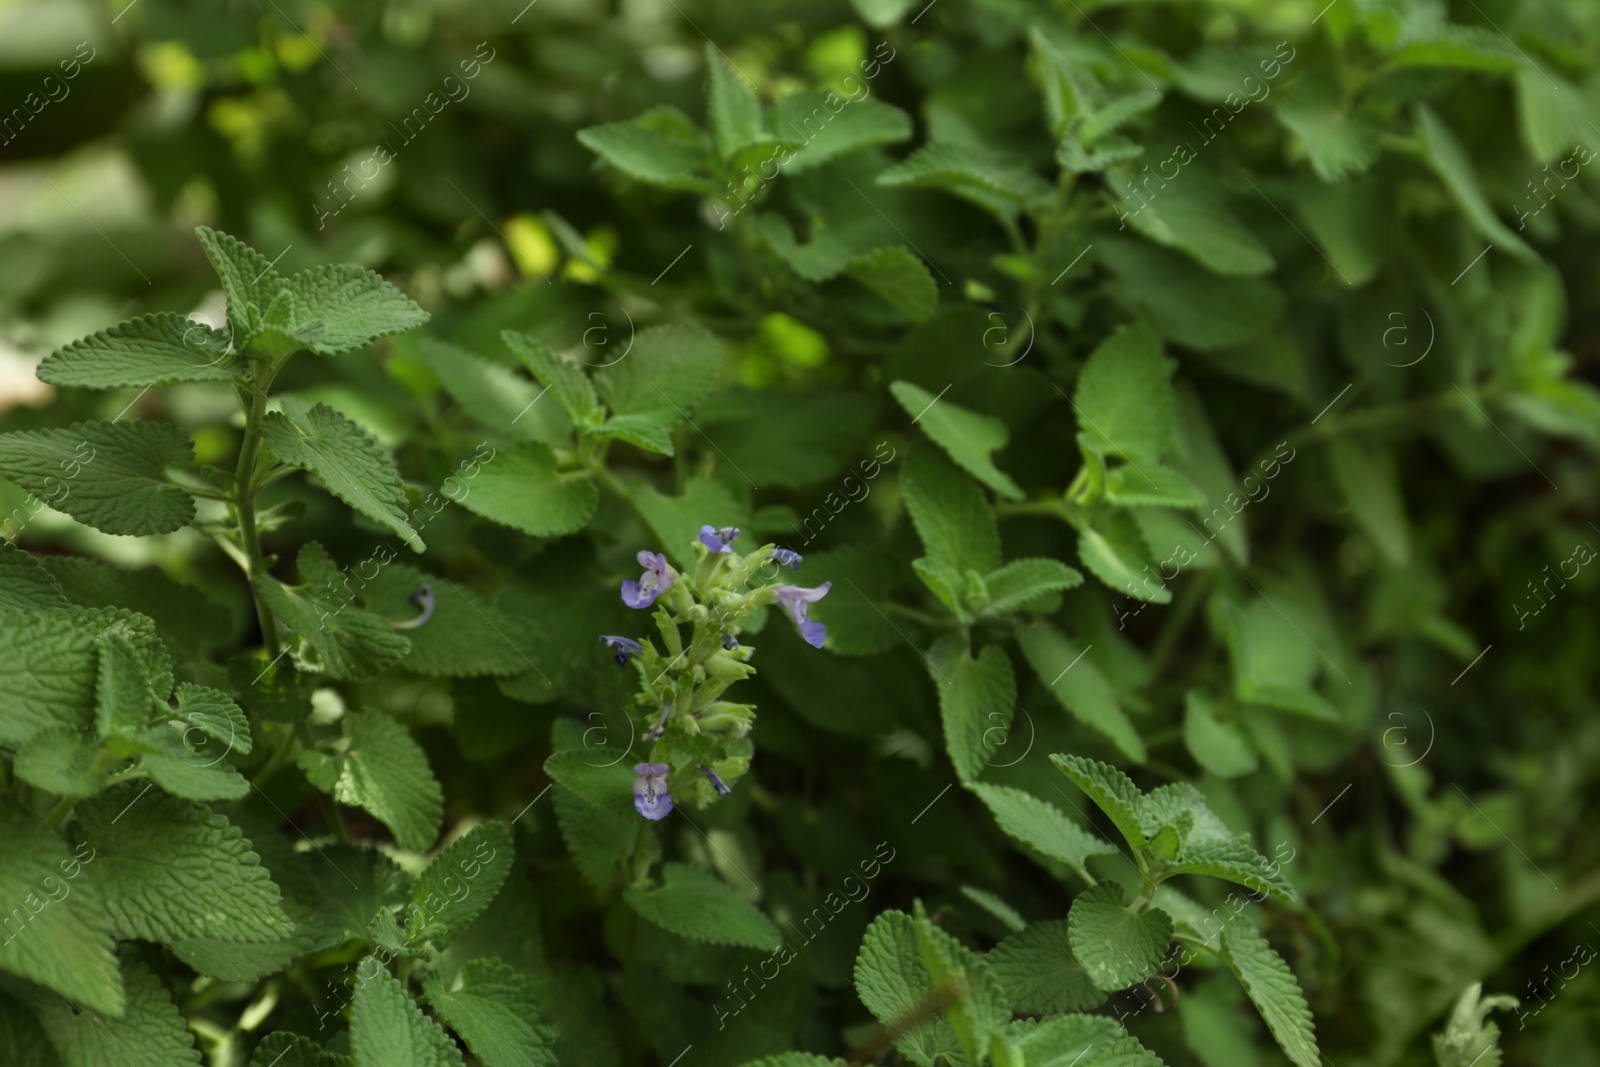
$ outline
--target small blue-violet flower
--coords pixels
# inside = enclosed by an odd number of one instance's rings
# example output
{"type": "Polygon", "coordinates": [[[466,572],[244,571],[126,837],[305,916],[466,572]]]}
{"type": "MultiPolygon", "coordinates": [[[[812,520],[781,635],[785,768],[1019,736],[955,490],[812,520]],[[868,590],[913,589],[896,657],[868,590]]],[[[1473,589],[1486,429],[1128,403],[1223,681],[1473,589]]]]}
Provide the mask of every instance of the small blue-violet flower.
{"type": "Polygon", "coordinates": [[[714,553],[732,553],[731,543],[741,532],[739,528],[730,527],[716,528],[710,525],[703,525],[699,533],[699,541],[714,553]]]}
{"type": "Polygon", "coordinates": [[[804,640],[815,648],[822,648],[827,631],[823,624],[807,620],[808,605],[822,599],[831,588],[831,582],[826,582],[817,587],[809,588],[789,585],[777,586],[775,590],[778,602],[789,614],[798,627],[804,640]]]}
{"type": "Polygon", "coordinates": [[[663,735],[666,722],[671,710],[671,701],[667,701],[664,706],[658,719],[651,729],[643,735],[645,740],[650,741],[659,740],[663,735]]]}
{"type": "Polygon", "coordinates": [[[603,635],[598,639],[614,652],[614,658],[619,666],[626,666],[629,656],[642,654],[643,648],[642,643],[623,636],[603,635]]]}
{"type": "Polygon", "coordinates": [[[708,766],[701,764],[698,768],[703,775],[707,778],[718,795],[727,796],[731,794],[731,788],[708,766]]]}
{"type": "Polygon", "coordinates": [[[621,583],[621,598],[627,606],[637,609],[649,608],[661,594],[672,585],[676,578],[663,554],[642,551],[637,554],[637,563],[646,569],[638,581],[626,580],[621,583]]]}
{"type": "Polygon", "coordinates": [[[666,787],[666,778],[670,769],[666,763],[640,763],[633,766],[633,771],[637,777],[633,785],[635,809],[646,819],[657,821],[667,816],[673,808],[672,798],[666,787]]]}
{"type": "Polygon", "coordinates": [[[733,634],[724,635],[723,642],[723,649],[731,651],[741,646],[738,640],[733,634]]]}
{"type": "Polygon", "coordinates": [[[784,548],[777,548],[773,552],[771,557],[773,561],[792,570],[798,570],[803,558],[798,552],[784,548]]]}

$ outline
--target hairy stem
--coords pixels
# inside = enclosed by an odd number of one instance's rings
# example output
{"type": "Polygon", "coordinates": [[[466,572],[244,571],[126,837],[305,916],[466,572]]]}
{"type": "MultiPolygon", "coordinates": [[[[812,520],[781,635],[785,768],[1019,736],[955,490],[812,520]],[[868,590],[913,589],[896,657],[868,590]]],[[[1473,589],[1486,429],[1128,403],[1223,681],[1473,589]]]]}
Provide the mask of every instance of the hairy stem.
{"type": "Polygon", "coordinates": [[[250,406],[247,411],[245,433],[235,474],[235,505],[252,597],[267,653],[275,658],[281,651],[275,619],[261,597],[257,581],[266,572],[255,515],[255,497],[258,487],[253,483],[260,454],[262,427],[265,414],[266,396],[264,389],[252,390],[250,406]]]}

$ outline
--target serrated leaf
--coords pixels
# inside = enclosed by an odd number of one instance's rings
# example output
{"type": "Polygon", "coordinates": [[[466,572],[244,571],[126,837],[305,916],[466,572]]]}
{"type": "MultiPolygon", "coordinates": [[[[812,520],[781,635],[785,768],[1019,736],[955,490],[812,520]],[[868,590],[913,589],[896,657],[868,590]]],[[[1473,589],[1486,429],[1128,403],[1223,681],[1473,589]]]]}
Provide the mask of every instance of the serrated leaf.
{"type": "Polygon", "coordinates": [[[650,127],[641,117],[632,121],[597,125],[578,131],[577,140],[613,167],[634,180],[664,188],[715,195],[718,189],[704,174],[707,146],[703,140],[689,140],[650,127]]]}
{"type": "Polygon", "coordinates": [[[234,338],[242,345],[252,331],[251,307],[264,312],[283,289],[283,279],[271,269],[271,263],[262,255],[231,235],[201,226],[196,229],[197,237],[220,280],[227,302],[227,312],[234,338]]]}
{"type": "Polygon", "coordinates": [[[1110,183],[1119,200],[1123,222],[1158,243],[1182,251],[1218,275],[1257,276],[1271,271],[1276,262],[1261,240],[1232,212],[1222,194],[1198,176],[1183,175],[1181,180],[1164,183],[1160,188],[1151,191],[1148,201],[1135,192],[1126,177],[1110,183]]]}
{"type": "Polygon", "coordinates": [[[1233,922],[1222,932],[1222,958],[1239,980],[1286,1055],[1298,1067],[1317,1067],[1322,1058],[1316,1043],[1312,1016],[1297,981],[1288,966],[1257,929],[1248,922],[1233,922]]]}
{"type": "Polygon", "coordinates": [[[1024,493],[1009,476],[994,466],[991,453],[1005,447],[1009,440],[1009,431],[1001,420],[962,408],[908,381],[896,381],[890,385],[890,391],[930,438],[939,445],[957,464],[1001,495],[1013,500],[1023,500],[1024,493]]]}
{"type": "Polygon", "coordinates": [[[646,451],[665,456],[673,456],[676,452],[671,433],[678,420],[659,414],[645,414],[621,415],[610,417],[598,428],[584,430],[584,436],[619,439],[646,451]]]}
{"type": "Polygon", "coordinates": [[[1049,593],[1075,588],[1083,583],[1082,573],[1054,559],[1029,558],[1015,560],[985,575],[984,582],[989,601],[980,614],[991,617],[1003,616],[1019,610],[1025,605],[1049,593]]]}
{"type": "Polygon", "coordinates": [[[219,746],[209,746],[199,731],[181,730],[174,724],[153,727],[128,738],[119,737],[107,742],[107,750],[140,757],[134,773],[152,780],[168,794],[192,800],[238,800],[250,792],[250,784],[237,769],[225,762],[226,751],[219,746]],[[200,736],[199,745],[191,744],[191,736],[200,736]]]}
{"type": "Polygon", "coordinates": [[[439,1025],[425,1016],[401,983],[385,970],[375,957],[368,957],[377,965],[376,974],[369,978],[363,973],[356,986],[350,1031],[350,1044],[354,1058],[354,1067],[461,1067],[464,1062],[456,1045],[439,1025]]]}
{"type": "Polygon", "coordinates": [[[923,261],[909,249],[899,246],[887,246],[856,257],[847,264],[845,272],[915,322],[924,321],[935,312],[938,301],[937,284],[923,261]]]}
{"type": "Polygon", "coordinates": [[[543,1023],[532,981],[496,957],[470,960],[452,980],[436,972],[423,978],[424,995],[441,1018],[464,1039],[471,1051],[485,1067],[556,1067],[552,1030],[543,1023]]]}
{"type": "MultiPolygon", "coordinates": [[[[648,835],[647,824],[628,803],[626,812],[619,806],[609,809],[599,808],[581,799],[574,793],[558,784],[552,791],[558,824],[574,865],[585,881],[597,891],[608,891],[617,886],[621,868],[638,852],[641,835],[648,835]]],[[[659,855],[659,845],[650,850],[659,855]]],[[[649,835],[648,842],[654,842],[654,835],[649,835]]]]}
{"type": "Polygon", "coordinates": [[[97,855],[82,845],[73,854],[63,840],[37,819],[6,801],[0,801],[0,879],[0,899],[8,909],[0,947],[0,969],[47,985],[86,1008],[109,1014],[121,1014],[125,1004],[123,983],[119,973],[111,925],[94,886],[83,875],[86,863],[92,865],[97,855]]]}
{"type": "Polygon", "coordinates": [[[50,354],[40,363],[36,373],[41,380],[60,387],[111,388],[129,386],[162,386],[180,382],[227,381],[244,372],[243,360],[231,349],[229,335],[179,314],[167,312],[139,317],[76,341],[50,354]]]}
{"type": "Polygon", "coordinates": [[[441,386],[471,418],[513,440],[535,440],[554,445],[570,440],[571,422],[554,397],[546,396],[544,387],[516,373],[513,369],[436,338],[424,336],[416,343],[418,355],[439,379],[441,386]]]}
{"type": "Polygon", "coordinates": [[[406,937],[412,944],[429,939],[441,948],[447,945],[480,914],[488,907],[510,873],[513,857],[511,831],[504,822],[490,821],[478,825],[454,841],[431,860],[411,888],[411,907],[406,918],[406,937]]]}
{"type": "Polygon", "coordinates": [[[1072,955],[1067,920],[1054,920],[1033,923],[1007,937],[985,956],[985,961],[999,982],[1009,1007],[1016,1013],[1051,1015],[1092,1010],[1105,1000],[1105,995],[1094,986],[1087,973],[1072,955]]]}
{"type": "Polygon", "coordinates": [[[1240,700],[1332,722],[1340,721],[1340,711],[1311,686],[1322,658],[1306,634],[1309,624],[1292,602],[1268,601],[1263,597],[1242,607],[1230,606],[1223,609],[1224,635],[1233,663],[1236,695],[1240,700]]]}
{"type": "Polygon", "coordinates": [[[1430,19],[1425,16],[1400,36],[1387,62],[1398,69],[1440,67],[1508,73],[1524,68],[1527,62],[1508,38],[1486,27],[1456,25],[1430,19]]]}
{"type": "Polygon", "coordinates": [[[699,325],[677,324],[651,327],[638,333],[628,356],[596,371],[593,380],[596,390],[613,412],[620,414],[660,414],[679,421],[714,388],[722,363],[721,341],[699,325]]]}
{"type": "Polygon", "coordinates": [[[761,120],[762,108],[754,88],[715,45],[708,41],[704,52],[709,78],[707,111],[718,154],[725,160],[731,159],[741,148],[765,138],[761,120]]]}
{"type": "Polygon", "coordinates": [[[1127,1032],[1120,1019],[1094,1015],[1070,1015],[1060,1018],[1018,1021],[1008,1028],[1008,1037],[1013,1039],[1015,1053],[1030,1067],[1164,1067],[1163,1061],[1127,1032]]]}
{"type": "Polygon", "coordinates": [[[1075,389],[1074,407],[1081,431],[1100,453],[1156,464],[1171,445],[1176,408],[1170,378],[1175,364],[1164,357],[1159,337],[1147,325],[1124,326],[1097,347],[1081,370],[1075,389]]]}
{"type": "Polygon", "coordinates": [[[1455,135],[1426,104],[1417,109],[1417,126],[1427,160],[1472,227],[1491,244],[1526,262],[1538,261],[1538,253],[1499,219],[1479,186],[1474,165],[1455,135]]]}
{"type": "Polygon", "coordinates": [[[932,1067],[939,1058],[959,1056],[960,1048],[954,1029],[942,1015],[921,1014],[921,1010],[935,993],[935,984],[920,953],[914,920],[903,911],[881,912],[867,929],[855,962],[854,984],[863,1004],[884,1025],[895,1025],[895,1046],[909,1059],[922,1067],[932,1067]]]}
{"type": "Polygon", "coordinates": [[[177,707],[175,717],[186,725],[199,731],[218,742],[226,750],[249,755],[253,745],[248,721],[242,709],[230,698],[219,691],[187,682],[179,683],[176,691],[177,707]]]}
{"type": "Polygon", "coordinates": [[[521,621],[489,601],[445,577],[431,575],[413,567],[392,563],[361,589],[368,611],[398,624],[415,623],[420,617],[421,606],[409,599],[426,586],[432,594],[433,612],[427,622],[404,629],[411,648],[399,664],[407,670],[432,677],[508,676],[537,668],[530,654],[531,643],[521,621]]]}
{"type": "Polygon", "coordinates": [[[967,787],[982,800],[994,816],[1001,830],[1040,853],[1073,869],[1088,883],[1094,882],[1085,865],[1091,856],[1116,854],[1116,848],[1078,825],[1053,805],[1020,789],[972,782],[967,787]]]}
{"type": "Polygon", "coordinates": [[[1204,351],[1243,343],[1265,332],[1282,317],[1287,302],[1276,286],[1260,278],[1231,277],[1214,274],[1186,256],[1144,241],[1104,239],[1096,242],[1096,252],[1116,276],[1109,289],[1123,307],[1150,320],[1163,337],[1204,351]]]}
{"type": "Polygon", "coordinates": [[[995,516],[981,490],[942,453],[926,446],[913,447],[899,479],[913,523],[930,559],[960,575],[969,570],[990,574],[1000,566],[1000,538],[995,516]]]}
{"type": "Polygon", "coordinates": [[[428,321],[430,315],[396,287],[375,272],[360,266],[342,264],[317,266],[291,276],[283,283],[293,306],[293,322],[288,331],[312,351],[321,355],[336,355],[358,348],[381,336],[408,331],[428,321]]]}
{"type": "Polygon", "coordinates": [[[287,936],[293,927],[281,906],[281,893],[238,828],[201,805],[128,784],[108,792],[77,808],[77,818],[97,856],[85,871],[98,890],[117,935],[168,942],[188,938],[212,938],[228,941],[274,940],[287,936]]]}
{"type": "Polygon", "coordinates": [[[348,1067],[348,1058],[326,1052],[310,1039],[283,1031],[269,1034],[256,1046],[248,1067],[348,1067]]]}
{"type": "Polygon", "coordinates": [[[349,711],[344,718],[344,734],[349,743],[334,790],[335,800],[363,808],[389,827],[400,847],[413,851],[425,851],[437,837],[443,813],[443,795],[423,749],[400,723],[381,711],[349,711]]]}
{"type": "Polygon", "coordinates": [[[1326,71],[1313,69],[1300,78],[1284,95],[1275,109],[1280,121],[1298,137],[1318,177],[1325,182],[1338,182],[1350,175],[1364,172],[1376,161],[1380,153],[1379,137],[1381,130],[1377,123],[1358,113],[1354,114],[1340,100],[1338,86],[1326,71]]]}
{"type": "Polygon", "coordinates": [[[632,501],[656,539],[653,550],[663,551],[681,568],[691,567],[695,560],[692,549],[702,525],[710,524],[719,528],[726,526],[747,527],[742,508],[729,491],[719,481],[696,476],[688,481],[681,496],[671,497],[662,494],[647,482],[640,482],[632,489],[632,501]]]}
{"type": "Polygon", "coordinates": [[[1148,843],[1139,817],[1144,797],[1135,783],[1118,769],[1102,762],[1068,754],[1051,754],[1051,762],[1105,812],[1136,853],[1148,843]]]}
{"type": "Polygon", "coordinates": [[[175,581],[157,570],[128,570],[85,558],[58,556],[43,561],[52,590],[58,590],[53,603],[40,606],[62,607],[61,593],[78,606],[135,610],[151,618],[164,641],[187,651],[197,651],[226,640],[233,626],[227,610],[194,587],[175,581]]]}
{"type": "Polygon", "coordinates": [[[0,434],[0,474],[72,517],[105,533],[138,536],[171,532],[188,524],[195,516],[194,497],[166,479],[165,467],[188,465],[194,457],[188,435],[172,424],[132,420],[81,422],[70,427],[0,434]]]}
{"type": "Polygon", "coordinates": [[[854,99],[819,90],[801,90],[779,98],[771,108],[771,124],[775,135],[801,146],[781,151],[775,161],[786,175],[796,175],[811,171],[836,158],[863,149],[904,142],[911,138],[913,131],[911,117],[900,109],[872,98],[854,99]],[[834,100],[843,102],[837,108],[830,104],[834,100]]]}
{"type": "Polygon", "coordinates": [[[1103,882],[1089,888],[1074,898],[1067,920],[1070,942],[1075,956],[1097,988],[1110,993],[1151,977],[1164,959],[1173,933],[1172,920],[1157,907],[1138,914],[1125,908],[1122,887],[1114,882],[1103,882]]]}
{"type": "Polygon", "coordinates": [[[1050,196],[1051,187],[1025,164],[1001,156],[993,150],[950,143],[931,143],[923,146],[906,159],[881,172],[876,179],[877,185],[890,188],[928,188],[941,189],[969,200],[999,215],[1011,217],[1019,210],[1050,196]]]}
{"type": "Polygon", "coordinates": [[[264,602],[292,633],[304,639],[313,657],[312,668],[342,680],[359,680],[378,674],[404,657],[410,648],[409,640],[391,628],[383,618],[355,607],[349,593],[341,585],[345,575],[336,568],[321,545],[311,541],[302,548],[296,562],[306,584],[292,588],[267,575],[260,575],[255,582],[264,602]]]}
{"type": "Polygon", "coordinates": [[[939,699],[946,749],[961,781],[968,784],[980,775],[988,758],[1006,736],[1012,720],[1016,698],[1016,683],[1009,657],[998,645],[987,645],[977,657],[969,657],[961,638],[946,638],[929,653],[930,663],[936,664],[940,676],[939,699]]]}
{"type": "Polygon", "coordinates": [[[1116,467],[1107,473],[1105,492],[1107,502],[1119,507],[1148,507],[1186,509],[1202,507],[1206,502],[1204,494],[1178,472],[1154,463],[1143,463],[1136,466],[1131,464],[1116,467]]]}
{"type": "Polygon", "coordinates": [[[623,897],[627,904],[643,918],[679,936],[715,944],[743,946],[768,951],[775,950],[781,942],[780,932],[766,916],[714,875],[688,865],[668,863],[662,870],[663,885],[653,888],[636,888],[625,891],[623,897]]]}
{"type": "Polygon", "coordinates": [[[125,634],[111,629],[98,638],[98,668],[96,686],[96,724],[99,735],[130,734],[143,728],[150,719],[158,703],[163,709],[172,683],[170,663],[162,649],[160,660],[151,663],[125,634]]]}
{"type": "Polygon", "coordinates": [[[458,502],[467,509],[487,519],[541,537],[556,537],[582,528],[592,516],[598,503],[598,489],[587,470],[558,471],[556,457],[546,445],[531,441],[500,450],[491,460],[485,463],[458,502]]]}
{"type": "Polygon", "coordinates": [[[21,781],[63,797],[83,798],[97,794],[106,783],[109,771],[97,765],[100,748],[97,738],[74,726],[59,725],[37,730],[17,748],[12,771],[21,781]]]}
{"type": "Polygon", "coordinates": [[[1226,779],[1252,773],[1259,768],[1259,758],[1248,738],[1236,723],[1222,721],[1217,718],[1215,703],[1200,690],[1192,689],[1186,694],[1185,707],[1184,735],[1187,748],[1203,770],[1226,779]]]}
{"type": "Polygon", "coordinates": [[[1400,480],[1391,455],[1374,451],[1354,440],[1338,439],[1328,443],[1328,457],[1331,469],[1352,516],[1390,567],[1404,567],[1410,560],[1409,527],[1400,488],[1400,480]]]}
{"type": "Polygon", "coordinates": [[[1147,757],[1146,746],[1121,706],[1114,690],[1084,648],[1068,638],[1047,621],[1041,620],[1017,631],[1017,637],[1023,654],[1041,682],[1062,706],[1080,722],[1104,735],[1134,762],[1143,763],[1147,757]]]}
{"type": "Polygon", "coordinates": [[[546,759],[543,769],[549,777],[589,805],[609,813],[622,814],[633,811],[632,790],[634,776],[623,759],[624,753],[615,748],[596,746],[557,751],[546,759]]]}
{"type": "Polygon", "coordinates": [[[838,655],[861,656],[875,655],[902,645],[906,640],[882,611],[889,589],[901,573],[892,556],[879,550],[863,546],[847,545],[836,550],[805,554],[806,585],[827,579],[835,584],[828,597],[810,606],[809,617],[827,626],[827,648],[838,655]]]}
{"type": "Polygon", "coordinates": [[[1432,1035],[1432,1047],[1438,1067],[1501,1067],[1505,1055],[1499,1047],[1500,1031],[1498,1024],[1487,1018],[1492,1010],[1515,1010],[1519,1005],[1518,998],[1508,995],[1482,996],[1482,982],[1474,982],[1465,989],[1457,1000],[1443,1031],[1432,1035]]]}
{"type": "Polygon", "coordinates": [[[40,560],[8,541],[0,540],[0,612],[60,609],[69,606],[69,601],[63,594],[53,576],[40,560]]]}
{"type": "Polygon", "coordinates": [[[913,910],[916,938],[920,955],[936,987],[953,990],[960,993],[943,1011],[958,1037],[970,1063],[982,1062],[983,1050],[991,1045],[991,1038],[1006,1022],[1009,1016],[1001,991],[991,971],[980,958],[955,938],[931,923],[921,900],[915,900],[913,910]]]}
{"type": "Polygon", "coordinates": [[[328,491],[363,515],[395,531],[415,552],[425,551],[424,542],[408,522],[406,495],[392,458],[366,430],[326,404],[318,403],[307,413],[304,423],[298,425],[282,412],[269,412],[263,423],[263,444],[279,462],[315,474],[328,491]]]}
{"type": "Polygon", "coordinates": [[[37,610],[0,613],[0,662],[29,665],[27,670],[8,673],[5,698],[0,704],[0,742],[19,744],[35,733],[52,726],[87,727],[93,721],[98,654],[95,632],[80,625],[75,615],[65,610],[37,610]]]}
{"type": "Polygon", "coordinates": [[[1101,510],[1093,514],[1079,532],[1079,558],[1086,568],[1109,587],[1121,593],[1154,603],[1167,604],[1172,598],[1171,589],[1155,580],[1154,561],[1137,524],[1130,515],[1122,511],[1101,510]]]}
{"type": "Polygon", "coordinates": [[[1176,860],[1167,867],[1171,873],[1217,877],[1242,885],[1256,893],[1266,894],[1286,904],[1294,904],[1298,899],[1298,894],[1269,861],[1248,844],[1236,839],[1212,838],[1198,841],[1191,840],[1182,845],[1176,860]]]}
{"type": "Polygon", "coordinates": [[[36,998],[36,1013],[65,1067],[200,1067],[200,1055],[178,1009],[162,982],[140,963],[130,958],[121,962],[121,979],[127,990],[126,1009],[118,1016],[97,1009],[81,1012],[60,997],[44,992],[36,998]]]}
{"type": "Polygon", "coordinates": [[[554,399],[575,423],[581,424],[600,403],[594,387],[581,367],[575,362],[557,353],[539,338],[507,329],[501,332],[502,339],[538,382],[549,389],[554,399]]]}

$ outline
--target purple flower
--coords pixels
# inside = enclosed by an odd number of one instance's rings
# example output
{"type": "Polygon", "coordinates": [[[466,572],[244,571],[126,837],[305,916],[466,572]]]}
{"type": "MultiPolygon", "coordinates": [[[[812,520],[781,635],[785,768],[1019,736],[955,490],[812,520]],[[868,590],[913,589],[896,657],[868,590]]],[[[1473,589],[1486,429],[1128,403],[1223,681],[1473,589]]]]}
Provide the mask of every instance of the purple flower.
{"type": "Polygon", "coordinates": [[[775,562],[792,570],[797,570],[801,563],[803,558],[800,554],[792,550],[784,548],[779,548],[774,550],[771,557],[775,562]]]}
{"type": "Polygon", "coordinates": [[[672,798],[666,787],[666,778],[670,769],[667,764],[638,763],[633,768],[636,778],[633,788],[635,809],[646,819],[657,821],[667,816],[673,808],[672,798]]]}
{"type": "Polygon", "coordinates": [[[637,609],[649,608],[661,594],[675,582],[676,577],[669,567],[664,555],[641,550],[637,555],[637,562],[646,569],[638,581],[626,580],[621,583],[621,598],[627,606],[637,609]]]}
{"type": "Polygon", "coordinates": [[[730,651],[740,647],[740,643],[732,634],[724,635],[723,644],[724,649],[730,651]]]}
{"type": "Polygon", "coordinates": [[[635,640],[620,636],[604,635],[599,638],[602,643],[613,650],[615,654],[614,658],[619,666],[626,666],[629,655],[638,655],[642,653],[643,647],[641,643],[635,640]]]}
{"type": "Polygon", "coordinates": [[[804,640],[815,648],[822,648],[826,634],[826,626],[817,622],[809,621],[807,617],[808,605],[822,599],[831,588],[831,582],[826,582],[817,587],[809,588],[789,585],[777,586],[775,590],[778,602],[789,614],[798,627],[804,640]]]}
{"type": "Polygon", "coordinates": [[[664,733],[665,725],[671,709],[671,704],[669,700],[664,706],[658,719],[652,728],[644,734],[644,739],[648,741],[659,740],[664,733]]]}
{"type": "Polygon", "coordinates": [[[709,525],[703,525],[699,533],[699,541],[714,553],[728,553],[732,552],[730,543],[742,532],[735,527],[716,528],[709,525]]]}
{"type": "Polygon", "coordinates": [[[727,796],[731,794],[731,788],[708,766],[701,764],[698,768],[703,775],[708,779],[719,796],[727,796]]]}

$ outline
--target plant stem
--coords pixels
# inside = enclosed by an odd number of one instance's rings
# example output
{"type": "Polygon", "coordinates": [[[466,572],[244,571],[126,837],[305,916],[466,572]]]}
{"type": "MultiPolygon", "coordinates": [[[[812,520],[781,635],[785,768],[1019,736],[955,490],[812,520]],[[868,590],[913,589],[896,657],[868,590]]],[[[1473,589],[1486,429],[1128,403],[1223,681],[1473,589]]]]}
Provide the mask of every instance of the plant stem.
{"type": "Polygon", "coordinates": [[[75,804],[75,799],[71,797],[61,797],[46,816],[46,824],[54,829],[60,827],[66,820],[75,804]]]}
{"type": "Polygon", "coordinates": [[[260,453],[262,427],[267,396],[263,388],[252,389],[250,406],[247,412],[245,433],[235,474],[235,506],[252,596],[267,653],[272,658],[281,652],[275,619],[261,597],[257,581],[266,573],[255,517],[255,496],[257,489],[254,480],[260,453]]]}

